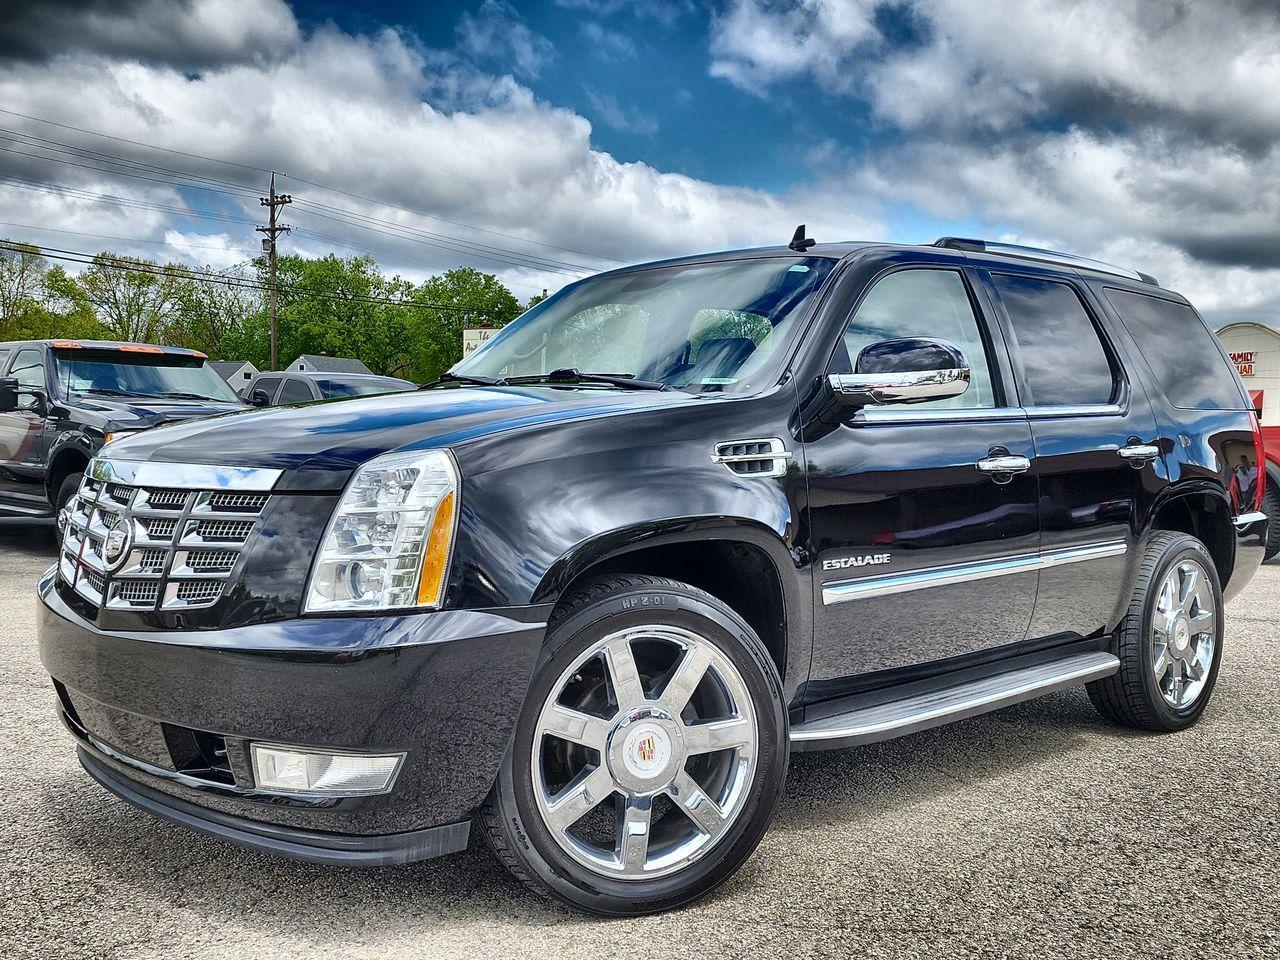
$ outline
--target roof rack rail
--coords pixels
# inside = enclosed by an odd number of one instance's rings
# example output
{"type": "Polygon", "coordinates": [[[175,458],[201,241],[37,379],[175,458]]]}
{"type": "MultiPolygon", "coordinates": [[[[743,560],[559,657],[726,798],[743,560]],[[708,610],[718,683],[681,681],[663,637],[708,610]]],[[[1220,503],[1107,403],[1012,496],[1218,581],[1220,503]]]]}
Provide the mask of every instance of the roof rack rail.
{"type": "Polygon", "coordinates": [[[1123,277],[1159,286],[1158,281],[1149,274],[1085,257],[1036,247],[966,238],[941,237],[931,245],[956,250],[987,253],[1040,261],[1087,269],[1123,277]]]}

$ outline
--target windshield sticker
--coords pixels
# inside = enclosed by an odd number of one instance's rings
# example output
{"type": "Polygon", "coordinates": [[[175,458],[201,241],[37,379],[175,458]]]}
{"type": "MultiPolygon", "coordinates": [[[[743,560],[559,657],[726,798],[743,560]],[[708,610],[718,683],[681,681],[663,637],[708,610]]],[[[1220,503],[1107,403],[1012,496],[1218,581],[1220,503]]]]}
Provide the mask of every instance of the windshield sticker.
{"type": "Polygon", "coordinates": [[[701,385],[731,385],[738,382],[738,378],[716,377],[703,377],[700,382],[701,385]]]}
{"type": "Polygon", "coordinates": [[[788,272],[793,272],[804,273],[808,272],[810,268],[808,266],[804,265],[797,264],[790,267],[788,272]]]}

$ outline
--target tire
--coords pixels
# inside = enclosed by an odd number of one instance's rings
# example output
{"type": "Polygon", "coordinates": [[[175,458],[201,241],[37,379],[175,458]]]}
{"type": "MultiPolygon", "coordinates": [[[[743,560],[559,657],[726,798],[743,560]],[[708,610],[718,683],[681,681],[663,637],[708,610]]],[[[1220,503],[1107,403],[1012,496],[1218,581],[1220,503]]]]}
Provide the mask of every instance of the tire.
{"type": "Polygon", "coordinates": [[[54,515],[56,519],[71,498],[77,491],[83,479],[83,474],[78,472],[69,475],[61,481],[54,503],[54,515]]]}
{"type": "Polygon", "coordinates": [[[1264,561],[1268,561],[1274,558],[1280,551],[1280,488],[1269,476],[1266,480],[1266,485],[1262,507],[1262,512],[1269,518],[1267,538],[1264,555],[1264,561]]]}
{"type": "Polygon", "coordinates": [[[1088,696],[1102,715],[1119,724],[1150,731],[1169,732],[1185,729],[1197,721],[1208,704],[1215,685],[1223,648],[1223,603],[1220,583],[1212,558],[1201,541],[1185,534],[1163,531],[1150,536],[1136,574],[1127,612],[1112,637],[1112,649],[1121,662],[1117,674],[1088,684],[1088,696]],[[1195,570],[1202,584],[1194,597],[1185,571],[1195,570]],[[1183,607],[1177,596],[1162,593],[1171,576],[1171,590],[1188,593],[1183,607]],[[1157,669],[1162,637],[1168,640],[1163,649],[1165,669],[1157,669]],[[1163,611],[1174,608],[1183,612],[1181,617],[1168,617],[1163,611]]]}
{"type": "Polygon", "coordinates": [[[783,789],[789,756],[789,731],[778,672],[759,637],[732,609],[711,595],[681,582],[628,574],[594,581],[577,590],[554,620],[497,781],[476,821],[497,858],[533,891],[599,915],[637,915],[679,908],[705,895],[729,878],[754,851],[772,820],[783,789]],[[566,703],[592,718],[587,726],[572,727],[577,744],[557,733],[566,703]],[[730,747],[711,747],[723,739],[693,721],[716,719],[730,747]],[[643,686],[627,683],[629,655],[643,686]],[[549,789],[555,775],[568,782],[549,789]],[[689,676],[704,677],[690,688],[689,676]]]}

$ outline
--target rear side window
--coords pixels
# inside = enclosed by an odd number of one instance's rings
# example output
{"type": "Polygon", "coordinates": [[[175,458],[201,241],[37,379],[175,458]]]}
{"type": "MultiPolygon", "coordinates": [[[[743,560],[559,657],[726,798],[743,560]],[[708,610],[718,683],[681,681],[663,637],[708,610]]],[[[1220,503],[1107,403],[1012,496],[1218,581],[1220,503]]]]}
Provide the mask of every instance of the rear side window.
{"type": "Polygon", "coordinates": [[[1108,287],[1105,296],[1141,347],[1143,355],[1168,399],[1176,407],[1188,409],[1240,409],[1244,404],[1243,396],[1233,374],[1211,333],[1192,308],[1185,304],[1108,287]]]}
{"type": "Polygon", "coordinates": [[[279,404],[291,404],[307,402],[312,400],[313,396],[309,385],[302,381],[295,379],[289,379],[284,382],[278,401],[279,404]]]}
{"type": "Polygon", "coordinates": [[[1027,406],[1102,405],[1112,401],[1115,385],[1113,368],[1094,323],[1075,289],[1067,283],[1021,276],[994,273],[991,278],[1008,312],[1022,370],[1024,387],[1031,395],[1023,399],[1027,406]]]}
{"type": "Polygon", "coordinates": [[[11,352],[9,349],[0,349],[0,375],[3,375],[11,352]]]}

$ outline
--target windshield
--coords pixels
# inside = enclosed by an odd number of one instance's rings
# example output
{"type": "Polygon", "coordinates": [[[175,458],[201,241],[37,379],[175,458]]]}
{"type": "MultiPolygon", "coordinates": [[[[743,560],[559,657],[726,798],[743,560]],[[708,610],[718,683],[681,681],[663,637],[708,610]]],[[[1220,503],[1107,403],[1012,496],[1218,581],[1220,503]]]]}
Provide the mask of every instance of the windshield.
{"type": "Polygon", "coordinates": [[[77,349],[73,351],[54,350],[56,378],[66,397],[75,394],[92,394],[110,396],[172,397],[178,399],[200,399],[239,404],[239,399],[229,385],[203,360],[193,356],[135,353],[112,350],[77,349]]]}
{"type": "Polygon", "coordinates": [[[499,378],[536,377],[563,370],[628,376],[694,392],[746,392],[763,386],[778,373],[775,368],[800,316],[836,262],[827,259],[790,257],[731,261],[645,269],[590,278],[567,288],[523,314],[451,371],[460,376],[499,378]]]}
{"type": "Polygon", "coordinates": [[[397,379],[385,378],[331,378],[317,379],[316,383],[325,398],[349,397],[411,390],[415,388],[415,384],[397,379]]]}

